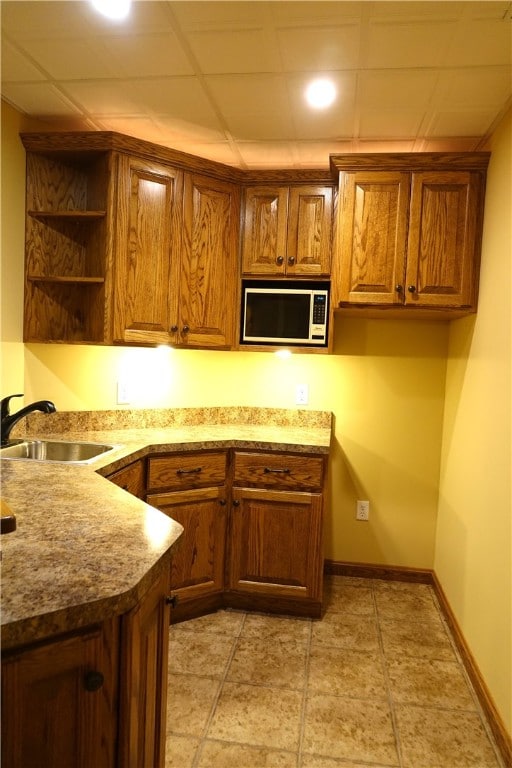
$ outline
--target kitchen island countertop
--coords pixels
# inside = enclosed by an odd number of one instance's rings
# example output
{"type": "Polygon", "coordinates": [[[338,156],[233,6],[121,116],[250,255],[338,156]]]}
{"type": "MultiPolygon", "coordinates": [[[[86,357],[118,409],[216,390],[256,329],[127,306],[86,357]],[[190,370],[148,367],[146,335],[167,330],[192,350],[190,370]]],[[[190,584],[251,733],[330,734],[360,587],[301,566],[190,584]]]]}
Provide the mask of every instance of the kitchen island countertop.
{"type": "Polygon", "coordinates": [[[34,413],[26,433],[47,438],[106,442],[117,445],[115,450],[87,465],[2,460],[1,464],[2,496],[16,515],[17,531],[2,536],[2,648],[9,649],[82,627],[131,610],[168,562],[182,531],[181,526],[170,518],[102,477],[152,453],[219,448],[235,448],[328,454],[331,438],[331,414],[290,412],[267,409],[244,409],[242,416],[234,409],[229,409],[229,423],[210,423],[228,420],[223,409],[181,409],[177,411],[126,411],[61,413],[42,416],[34,413]]]}

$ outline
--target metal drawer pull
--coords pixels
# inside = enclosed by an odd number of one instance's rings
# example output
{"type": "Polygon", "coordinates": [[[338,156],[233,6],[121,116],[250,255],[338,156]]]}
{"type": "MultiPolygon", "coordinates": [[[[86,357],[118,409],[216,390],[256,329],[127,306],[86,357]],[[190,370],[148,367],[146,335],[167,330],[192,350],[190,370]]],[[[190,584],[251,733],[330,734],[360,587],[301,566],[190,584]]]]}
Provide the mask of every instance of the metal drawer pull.
{"type": "Polygon", "coordinates": [[[276,469],[268,467],[264,467],[264,473],[272,473],[289,474],[291,470],[288,468],[276,469]]]}
{"type": "Polygon", "coordinates": [[[175,473],[179,475],[184,474],[197,474],[201,472],[202,471],[202,467],[195,467],[197,468],[189,469],[190,470],[182,469],[177,469],[175,473]]]}

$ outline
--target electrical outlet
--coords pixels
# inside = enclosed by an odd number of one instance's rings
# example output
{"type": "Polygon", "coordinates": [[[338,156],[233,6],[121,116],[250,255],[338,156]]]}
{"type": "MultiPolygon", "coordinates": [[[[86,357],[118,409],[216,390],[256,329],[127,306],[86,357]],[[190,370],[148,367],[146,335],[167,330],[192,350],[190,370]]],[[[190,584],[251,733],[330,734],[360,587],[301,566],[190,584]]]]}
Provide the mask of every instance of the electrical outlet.
{"type": "Polygon", "coordinates": [[[296,397],[295,401],[297,405],[304,405],[308,403],[308,384],[298,384],[296,387],[296,397]]]}
{"type": "Polygon", "coordinates": [[[369,500],[358,500],[356,503],[356,520],[363,521],[369,521],[369,500]]]}
{"type": "Polygon", "coordinates": [[[131,401],[131,395],[129,383],[125,380],[120,379],[117,383],[117,404],[129,404],[131,401]]]}

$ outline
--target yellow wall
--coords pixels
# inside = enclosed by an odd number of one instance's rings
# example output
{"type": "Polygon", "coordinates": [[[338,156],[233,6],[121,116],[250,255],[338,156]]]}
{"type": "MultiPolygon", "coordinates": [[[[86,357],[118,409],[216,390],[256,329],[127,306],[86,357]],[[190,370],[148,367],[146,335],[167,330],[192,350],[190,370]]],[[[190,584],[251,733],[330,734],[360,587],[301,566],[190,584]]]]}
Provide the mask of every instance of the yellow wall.
{"type": "Polygon", "coordinates": [[[512,118],[510,112],[493,137],[491,145],[492,155],[488,173],[483,241],[479,309],[476,317],[455,322],[451,327],[449,339],[446,394],[435,569],[467,641],[506,723],[512,734],[512,658],[511,463],[511,298],[512,118]]]}

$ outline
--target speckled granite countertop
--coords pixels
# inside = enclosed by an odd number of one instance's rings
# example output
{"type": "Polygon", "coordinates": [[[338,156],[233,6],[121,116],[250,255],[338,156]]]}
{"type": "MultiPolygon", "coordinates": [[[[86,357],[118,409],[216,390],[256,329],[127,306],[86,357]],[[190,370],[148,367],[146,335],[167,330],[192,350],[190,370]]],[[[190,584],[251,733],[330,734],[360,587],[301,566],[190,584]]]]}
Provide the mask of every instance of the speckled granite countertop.
{"type": "Polygon", "coordinates": [[[113,452],[87,465],[72,465],[26,461],[1,461],[2,496],[17,517],[17,531],[2,536],[2,648],[11,648],[123,613],[133,607],[168,562],[173,547],[182,532],[181,526],[165,515],[127,493],[101,476],[116,471],[132,461],[155,452],[233,447],[328,454],[331,439],[332,414],[324,412],[259,409],[221,408],[130,411],[64,412],[48,415],[34,414],[25,420],[24,431],[18,426],[12,437],[35,435],[48,438],[107,442],[118,446],[113,452]]]}

